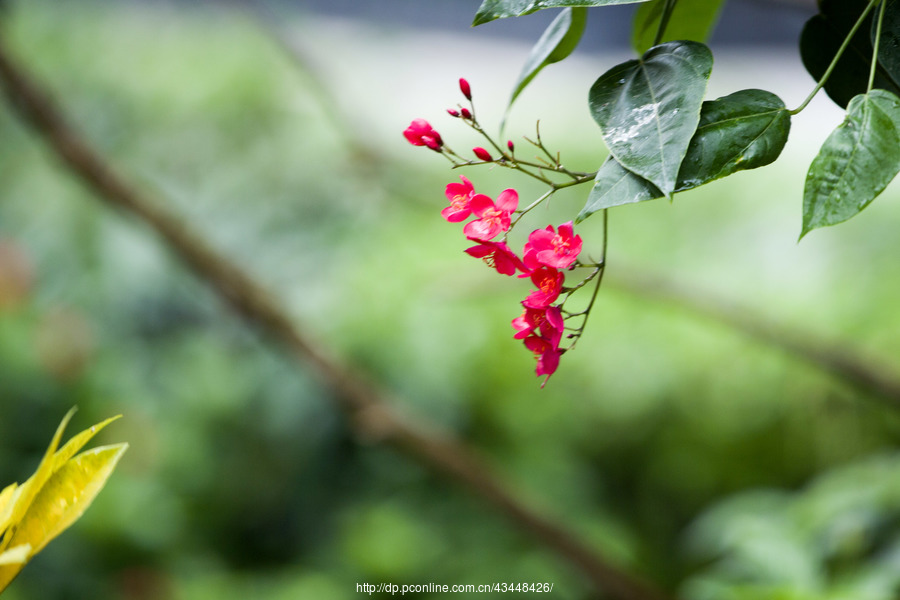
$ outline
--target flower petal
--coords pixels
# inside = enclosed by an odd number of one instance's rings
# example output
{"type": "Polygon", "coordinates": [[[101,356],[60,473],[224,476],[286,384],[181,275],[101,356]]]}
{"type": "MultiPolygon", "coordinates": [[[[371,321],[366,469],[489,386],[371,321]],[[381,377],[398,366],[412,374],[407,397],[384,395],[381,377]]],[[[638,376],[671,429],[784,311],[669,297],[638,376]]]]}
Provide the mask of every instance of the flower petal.
{"type": "Polygon", "coordinates": [[[498,209],[507,213],[511,213],[516,210],[518,203],[518,192],[514,189],[506,189],[498,196],[496,204],[498,209]]]}

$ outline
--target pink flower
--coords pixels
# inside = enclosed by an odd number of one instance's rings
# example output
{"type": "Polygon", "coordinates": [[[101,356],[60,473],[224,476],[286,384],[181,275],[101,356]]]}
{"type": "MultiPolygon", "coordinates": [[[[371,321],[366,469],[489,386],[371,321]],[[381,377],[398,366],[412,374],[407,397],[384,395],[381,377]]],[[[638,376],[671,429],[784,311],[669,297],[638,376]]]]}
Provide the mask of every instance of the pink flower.
{"type": "Polygon", "coordinates": [[[467,99],[471,101],[472,98],[470,86],[466,79],[460,77],[459,82],[460,90],[467,99]]]}
{"type": "Polygon", "coordinates": [[[478,219],[470,222],[463,228],[466,236],[474,241],[488,241],[501,233],[508,231],[511,221],[510,216],[515,210],[518,204],[518,193],[513,189],[506,189],[498,196],[496,204],[487,196],[483,194],[477,194],[472,197],[469,203],[469,209],[478,219]]]}
{"type": "Polygon", "coordinates": [[[547,379],[545,379],[541,386],[543,388],[550,376],[557,370],[561,354],[558,344],[544,338],[532,335],[524,339],[525,346],[534,353],[537,359],[537,363],[535,372],[537,376],[547,375],[547,379]]]}
{"type": "Polygon", "coordinates": [[[551,267],[543,266],[531,272],[531,279],[537,288],[521,303],[527,308],[542,309],[547,307],[557,299],[561,291],[564,278],[564,274],[560,271],[551,267]]]}
{"type": "Polygon", "coordinates": [[[406,138],[412,145],[419,146],[426,146],[433,150],[439,151],[443,143],[440,134],[432,128],[430,124],[424,119],[415,119],[403,133],[406,138]]]}
{"type": "Polygon", "coordinates": [[[503,242],[493,242],[489,241],[473,240],[479,244],[464,251],[471,256],[478,258],[482,258],[488,265],[496,269],[498,273],[506,275],[514,275],[517,269],[526,272],[526,267],[518,256],[503,242]]]}
{"type": "Polygon", "coordinates": [[[560,306],[550,306],[543,309],[530,308],[526,307],[521,315],[512,321],[512,325],[517,331],[513,338],[522,340],[537,331],[539,336],[557,343],[561,340],[564,329],[564,323],[560,306]]]}
{"type": "Polygon", "coordinates": [[[460,108],[461,117],[464,119],[468,120],[472,118],[472,114],[469,110],[465,108],[460,108]]]}
{"type": "Polygon", "coordinates": [[[572,222],[570,221],[559,226],[558,232],[554,231],[553,225],[549,225],[544,229],[532,231],[524,248],[524,261],[532,270],[542,265],[562,269],[567,269],[574,263],[582,248],[582,240],[580,236],[574,235],[572,222]]]}
{"type": "Polygon", "coordinates": [[[493,160],[490,154],[487,150],[482,147],[476,147],[472,149],[476,157],[483,161],[488,162],[492,162],[493,160]]]}
{"type": "Polygon", "coordinates": [[[445,190],[445,194],[450,202],[450,206],[446,207],[441,211],[441,215],[449,222],[461,222],[471,215],[470,202],[474,194],[474,189],[472,183],[464,176],[460,176],[462,183],[454,182],[448,184],[445,190]]]}

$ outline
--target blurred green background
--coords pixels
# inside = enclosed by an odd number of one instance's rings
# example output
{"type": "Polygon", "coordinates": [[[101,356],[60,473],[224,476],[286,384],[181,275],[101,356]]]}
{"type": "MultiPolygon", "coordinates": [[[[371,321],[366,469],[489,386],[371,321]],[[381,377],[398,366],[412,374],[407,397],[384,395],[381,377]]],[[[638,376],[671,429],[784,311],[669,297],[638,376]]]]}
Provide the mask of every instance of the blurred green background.
{"type": "MultiPolygon", "coordinates": [[[[402,411],[435,421],[480,449],[524,498],[565,523],[621,565],[693,600],[841,598],[856,600],[897,598],[900,582],[900,421],[895,412],[802,360],[627,286],[631,273],[660,274],[695,293],[726,297],[784,325],[835,342],[900,372],[900,198],[894,185],[858,218],[797,242],[804,170],[841,114],[822,97],[796,119],[788,148],[777,163],[665,201],[619,208],[610,215],[609,270],[585,335],[543,391],[533,373],[534,360],[511,335],[526,284],[497,276],[461,252],[467,245],[457,227],[440,219],[444,186],[460,174],[430,152],[407,145],[400,133],[414,117],[428,118],[458,152],[476,140],[443,110],[458,103],[457,77],[470,79],[482,122],[496,124],[529,45],[493,37],[490,26],[456,33],[363,24],[293,12],[278,24],[306,59],[300,67],[247,12],[211,4],[27,1],[11,2],[2,16],[3,41],[52,89],[74,123],[139,186],[150,190],[275,291],[308,334],[398,393],[402,411]]],[[[63,413],[78,405],[73,432],[118,412],[126,415],[100,437],[131,444],[117,471],[85,517],[28,565],[3,599],[341,599],[358,597],[356,583],[434,583],[553,582],[553,598],[593,597],[580,575],[468,493],[388,450],[356,443],[318,379],[265,344],[179,263],[146,227],[99,204],[4,107],[0,123],[0,482],[22,481],[31,473],[63,413]]],[[[519,101],[507,128],[519,145],[540,118],[543,139],[573,169],[594,170],[605,154],[584,102],[591,81],[627,54],[583,53],[541,75],[519,101]]],[[[792,47],[716,48],[710,98],[749,86],[770,89],[794,107],[813,88],[792,47]]],[[[485,194],[516,186],[525,202],[542,190],[506,172],[481,168],[464,172],[485,194]]],[[[577,188],[531,215],[533,228],[572,219],[588,192],[577,188]]],[[[601,227],[597,217],[578,227],[589,252],[599,252],[601,227]]]]}

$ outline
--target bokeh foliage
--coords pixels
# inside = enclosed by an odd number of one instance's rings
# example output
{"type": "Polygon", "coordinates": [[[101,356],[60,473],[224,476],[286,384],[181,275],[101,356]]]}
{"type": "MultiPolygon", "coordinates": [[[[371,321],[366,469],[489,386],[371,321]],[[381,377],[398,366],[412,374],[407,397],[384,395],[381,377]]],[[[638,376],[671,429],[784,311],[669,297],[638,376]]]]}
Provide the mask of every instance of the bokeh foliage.
{"type": "MultiPolygon", "coordinates": [[[[587,334],[545,391],[531,377],[531,360],[510,337],[519,293],[463,254],[459,236],[440,219],[443,186],[457,174],[407,159],[401,135],[367,140],[386,150],[383,163],[362,166],[326,122],[303,77],[252,22],[235,13],[156,5],[14,2],[2,23],[8,43],[47,81],[86,135],[142,185],[157,190],[229,255],[261,276],[319,339],[399,392],[409,412],[424,414],[472,442],[508,475],[516,487],[629,568],[680,589],[690,598],[829,597],[870,576],[884,583],[864,598],[889,598],[900,507],[895,488],[899,423],[894,413],[795,359],[616,286],[616,269],[647,267],[684,280],[704,282],[798,327],[845,339],[896,366],[900,353],[897,269],[899,211],[886,202],[825,237],[794,248],[796,214],[779,199],[802,188],[803,161],[773,166],[769,177],[714,183],[675,202],[626,207],[616,214],[610,272],[587,334]]],[[[131,445],[115,476],[78,525],[45,549],[7,592],[9,598],[352,598],[358,582],[455,583],[552,580],[558,598],[588,598],[585,586],[570,570],[471,497],[388,451],[355,443],[330,404],[329,391],[264,344],[167,253],[146,229],[100,206],[5,110],[0,112],[0,261],[19,276],[0,279],[0,481],[22,480],[37,462],[60,412],[77,403],[86,423],[122,412],[114,437],[131,445]]],[[[573,163],[599,164],[597,146],[557,134],[573,163]]],[[[509,187],[497,174],[477,173],[475,186],[509,187]]]]}

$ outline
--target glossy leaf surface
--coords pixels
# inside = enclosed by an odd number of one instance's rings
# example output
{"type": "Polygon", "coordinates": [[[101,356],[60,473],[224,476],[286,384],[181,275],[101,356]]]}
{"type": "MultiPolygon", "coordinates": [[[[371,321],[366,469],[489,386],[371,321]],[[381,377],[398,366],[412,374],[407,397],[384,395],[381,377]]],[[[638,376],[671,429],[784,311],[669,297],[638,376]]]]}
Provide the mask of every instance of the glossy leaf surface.
{"type": "MultiPolygon", "coordinates": [[[[709,37],[718,19],[724,0],[679,0],[672,12],[661,41],[686,40],[705,42],[709,37]]],[[[646,52],[653,44],[660,22],[665,4],[665,0],[653,0],[639,6],[635,14],[632,35],[632,45],[639,54],[646,52]]]]}
{"type": "MultiPolygon", "coordinates": [[[[780,154],[787,140],[790,128],[790,114],[779,97],[763,90],[750,89],[739,91],[724,97],[703,103],[699,123],[679,172],[676,192],[688,190],[739,171],[764,166],[774,161],[780,154]]],[[[579,222],[597,211],[615,206],[660,198],[664,196],[656,186],[624,168],[611,157],[599,170],[586,205],[578,217],[579,222]]]]}
{"type": "Polygon", "coordinates": [[[826,140],[810,167],[804,189],[803,223],[801,237],[813,229],[842,222],[858,214],[880,194],[900,169],[900,100],[892,93],[882,90],[873,90],[869,93],[854,97],[849,104],[846,118],[826,140]]]}
{"type": "Polygon", "coordinates": [[[473,26],[483,24],[499,18],[516,17],[533,13],[544,9],[574,7],[590,7],[640,3],[648,0],[484,0],[477,12],[473,22],[473,26]]]}
{"type": "Polygon", "coordinates": [[[712,54],[705,45],[694,42],[670,42],[652,48],[639,59],[626,62],[612,68],[595,82],[590,91],[589,104],[591,112],[613,157],[624,167],[652,183],[667,197],[675,190],[679,168],[699,121],[701,107],[712,65],[712,54]]]}

